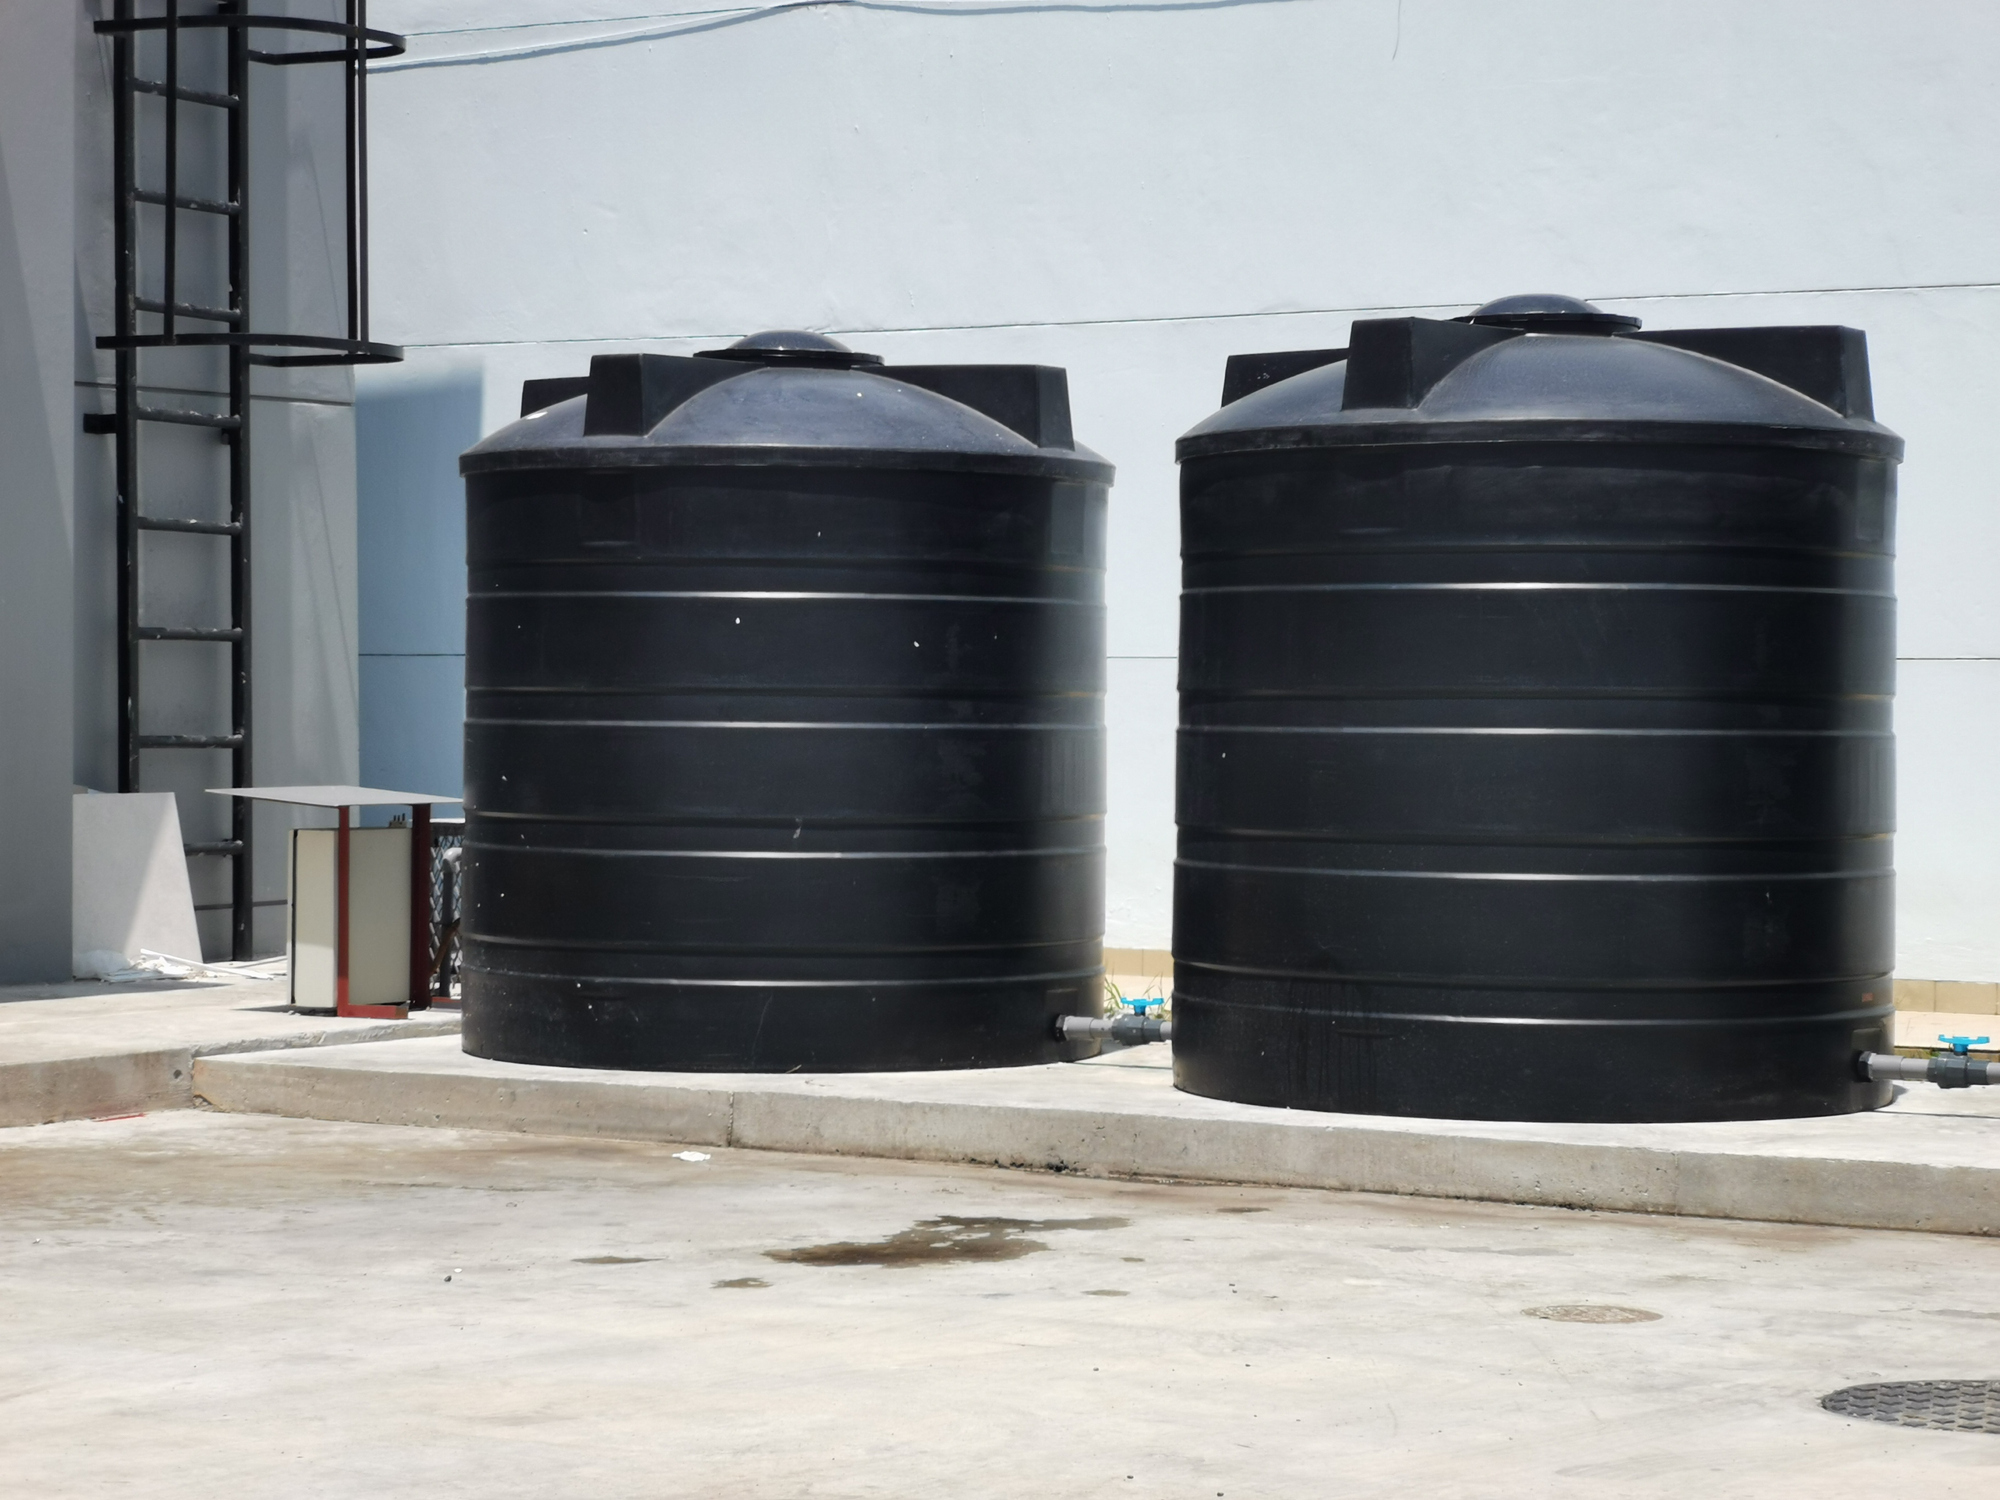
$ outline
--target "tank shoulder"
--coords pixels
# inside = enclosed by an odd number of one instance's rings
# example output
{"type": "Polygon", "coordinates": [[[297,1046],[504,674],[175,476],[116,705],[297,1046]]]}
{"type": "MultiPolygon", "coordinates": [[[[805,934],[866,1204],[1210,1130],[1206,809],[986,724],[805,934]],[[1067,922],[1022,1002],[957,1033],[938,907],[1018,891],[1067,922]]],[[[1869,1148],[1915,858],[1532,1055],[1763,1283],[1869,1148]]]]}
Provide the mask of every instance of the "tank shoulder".
{"type": "Polygon", "coordinates": [[[1276,381],[1224,406],[1182,436],[1180,458],[1287,448],[1538,439],[1712,441],[1824,448],[1895,459],[1903,452],[1900,438],[1873,419],[1863,338],[1856,330],[1828,328],[1585,332],[1537,331],[1405,317],[1357,321],[1346,357],[1276,381]]]}

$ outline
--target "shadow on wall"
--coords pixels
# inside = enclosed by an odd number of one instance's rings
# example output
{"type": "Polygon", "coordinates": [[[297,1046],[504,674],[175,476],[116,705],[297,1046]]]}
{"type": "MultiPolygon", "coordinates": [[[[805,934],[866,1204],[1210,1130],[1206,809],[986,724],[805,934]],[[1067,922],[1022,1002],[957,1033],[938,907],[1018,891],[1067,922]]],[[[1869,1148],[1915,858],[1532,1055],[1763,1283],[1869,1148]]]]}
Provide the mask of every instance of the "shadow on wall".
{"type": "MultiPolygon", "coordinates": [[[[366,785],[429,793],[455,793],[462,789],[465,576],[463,486],[457,468],[458,455],[480,439],[482,376],[472,371],[414,378],[397,373],[357,381],[355,408],[357,455],[360,636],[360,775],[366,785]]],[[[456,815],[457,808],[439,807],[440,815],[456,815]]]]}

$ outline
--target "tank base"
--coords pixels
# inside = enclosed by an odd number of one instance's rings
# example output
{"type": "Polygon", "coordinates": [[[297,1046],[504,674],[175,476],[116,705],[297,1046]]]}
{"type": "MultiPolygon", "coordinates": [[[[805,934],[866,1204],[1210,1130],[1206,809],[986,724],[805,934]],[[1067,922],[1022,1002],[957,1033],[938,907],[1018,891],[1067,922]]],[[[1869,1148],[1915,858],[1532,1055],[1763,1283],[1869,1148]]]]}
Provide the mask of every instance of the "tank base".
{"type": "MultiPolygon", "coordinates": [[[[1454,1003],[1445,992],[1393,989],[1394,1009],[1366,986],[1326,985],[1340,1005],[1242,1003],[1177,987],[1174,1003],[1175,1086],[1189,1093],[1236,1102],[1317,1111],[1432,1118],[1561,1123],[1680,1122],[1804,1117],[1865,1111],[1889,1102],[1890,1086],[1857,1077],[1857,1053],[1890,1050],[1893,1007],[1861,1000],[1834,1016],[1819,995],[1817,1015],[1772,1015],[1769,997],[1758,1015],[1663,1017],[1610,1021],[1439,1014],[1454,1003]]],[[[1579,998],[1604,1015],[1613,996],[1579,998]]]]}
{"type": "Polygon", "coordinates": [[[1077,1060],[1097,1054],[1097,1039],[1059,1040],[1053,1027],[1060,1014],[1101,1014],[1102,981],[1001,981],[976,985],[846,985],[664,984],[495,973],[467,968],[463,975],[463,1048],[470,1055],[523,1064],[666,1072],[819,1072],[920,1071],[1018,1066],[1077,1060]]]}

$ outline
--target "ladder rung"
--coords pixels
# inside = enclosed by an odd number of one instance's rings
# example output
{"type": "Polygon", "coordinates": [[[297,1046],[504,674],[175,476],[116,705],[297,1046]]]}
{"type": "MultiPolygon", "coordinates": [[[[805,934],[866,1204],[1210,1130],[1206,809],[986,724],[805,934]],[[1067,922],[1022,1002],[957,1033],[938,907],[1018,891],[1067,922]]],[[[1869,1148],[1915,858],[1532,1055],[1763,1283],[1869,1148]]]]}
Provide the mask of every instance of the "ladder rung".
{"type": "MultiPolygon", "coordinates": [[[[206,104],[222,108],[236,108],[240,102],[238,96],[191,89],[183,87],[174,91],[173,96],[183,102],[206,104]]],[[[163,81],[135,77],[130,81],[133,91],[164,97],[168,96],[169,91],[163,81]]]]}
{"type": "Polygon", "coordinates": [[[135,518],[138,529],[174,533],[232,536],[240,534],[242,528],[237,523],[150,517],[141,515],[135,518]]]}
{"type": "Polygon", "coordinates": [[[241,427],[241,418],[232,415],[177,409],[140,407],[135,409],[134,415],[137,420],[172,424],[201,426],[233,431],[241,427]]]}
{"type": "MultiPolygon", "coordinates": [[[[218,215],[233,216],[240,212],[240,206],[235,203],[178,196],[173,201],[175,206],[181,209],[218,215]]],[[[169,201],[164,193],[135,189],[132,196],[138,202],[164,206],[169,201]]]]}
{"type": "Polygon", "coordinates": [[[173,315],[201,321],[234,324],[241,322],[241,313],[230,309],[212,308],[193,304],[175,303],[170,309],[168,304],[154,299],[135,297],[132,304],[139,311],[165,315],[170,311],[173,315]]]}
{"type": "Polygon", "coordinates": [[[138,749],[234,749],[242,743],[241,734],[215,736],[156,734],[135,736],[138,749]]]}
{"type": "Polygon", "coordinates": [[[183,846],[185,854],[189,856],[234,856],[243,852],[244,844],[239,839],[207,842],[186,842],[183,846]]]}
{"type": "Polygon", "coordinates": [[[239,628],[161,627],[138,626],[134,632],[137,639],[144,641],[185,641],[230,643],[241,640],[244,632],[239,628]]]}

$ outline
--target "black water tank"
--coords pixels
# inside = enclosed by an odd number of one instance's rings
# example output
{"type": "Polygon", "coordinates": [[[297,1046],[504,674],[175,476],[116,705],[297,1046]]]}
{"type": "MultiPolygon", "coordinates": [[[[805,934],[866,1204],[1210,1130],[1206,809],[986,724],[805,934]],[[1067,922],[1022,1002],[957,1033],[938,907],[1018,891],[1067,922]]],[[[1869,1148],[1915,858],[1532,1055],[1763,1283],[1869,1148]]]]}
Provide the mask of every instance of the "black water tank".
{"type": "Polygon", "coordinates": [[[1073,442],[1064,372],[1036,366],[893,367],[810,334],[767,334],[701,357],[596,356],[588,380],[529,382],[522,418],[466,454],[468,542],[464,1047],[473,1054],[523,1062],[649,1069],[789,1071],[968,1067],[1052,1061],[1087,1049],[1053,1039],[1053,1017],[1101,1009],[1105,463],[1073,442]]]}
{"type": "Polygon", "coordinates": [[[1462,320],[1358,320],[1348,348],[1232,358],[1220,410],[1181,439],[1184,565],[1175,930],[1176,1082],[1199,1095],[1314,1109],[1484,1119],[1654,1121],[1816,1115],[1877,1106],[1887,1091],[1856,1078],[1856,1052],[1887,1049],[1892,1003],[1893,494],[1901,441],[1873,421],[1864,338],[1851,328],[1793,327],[1651,331],[1567,297],[1508,298],[1462,320]]]}

